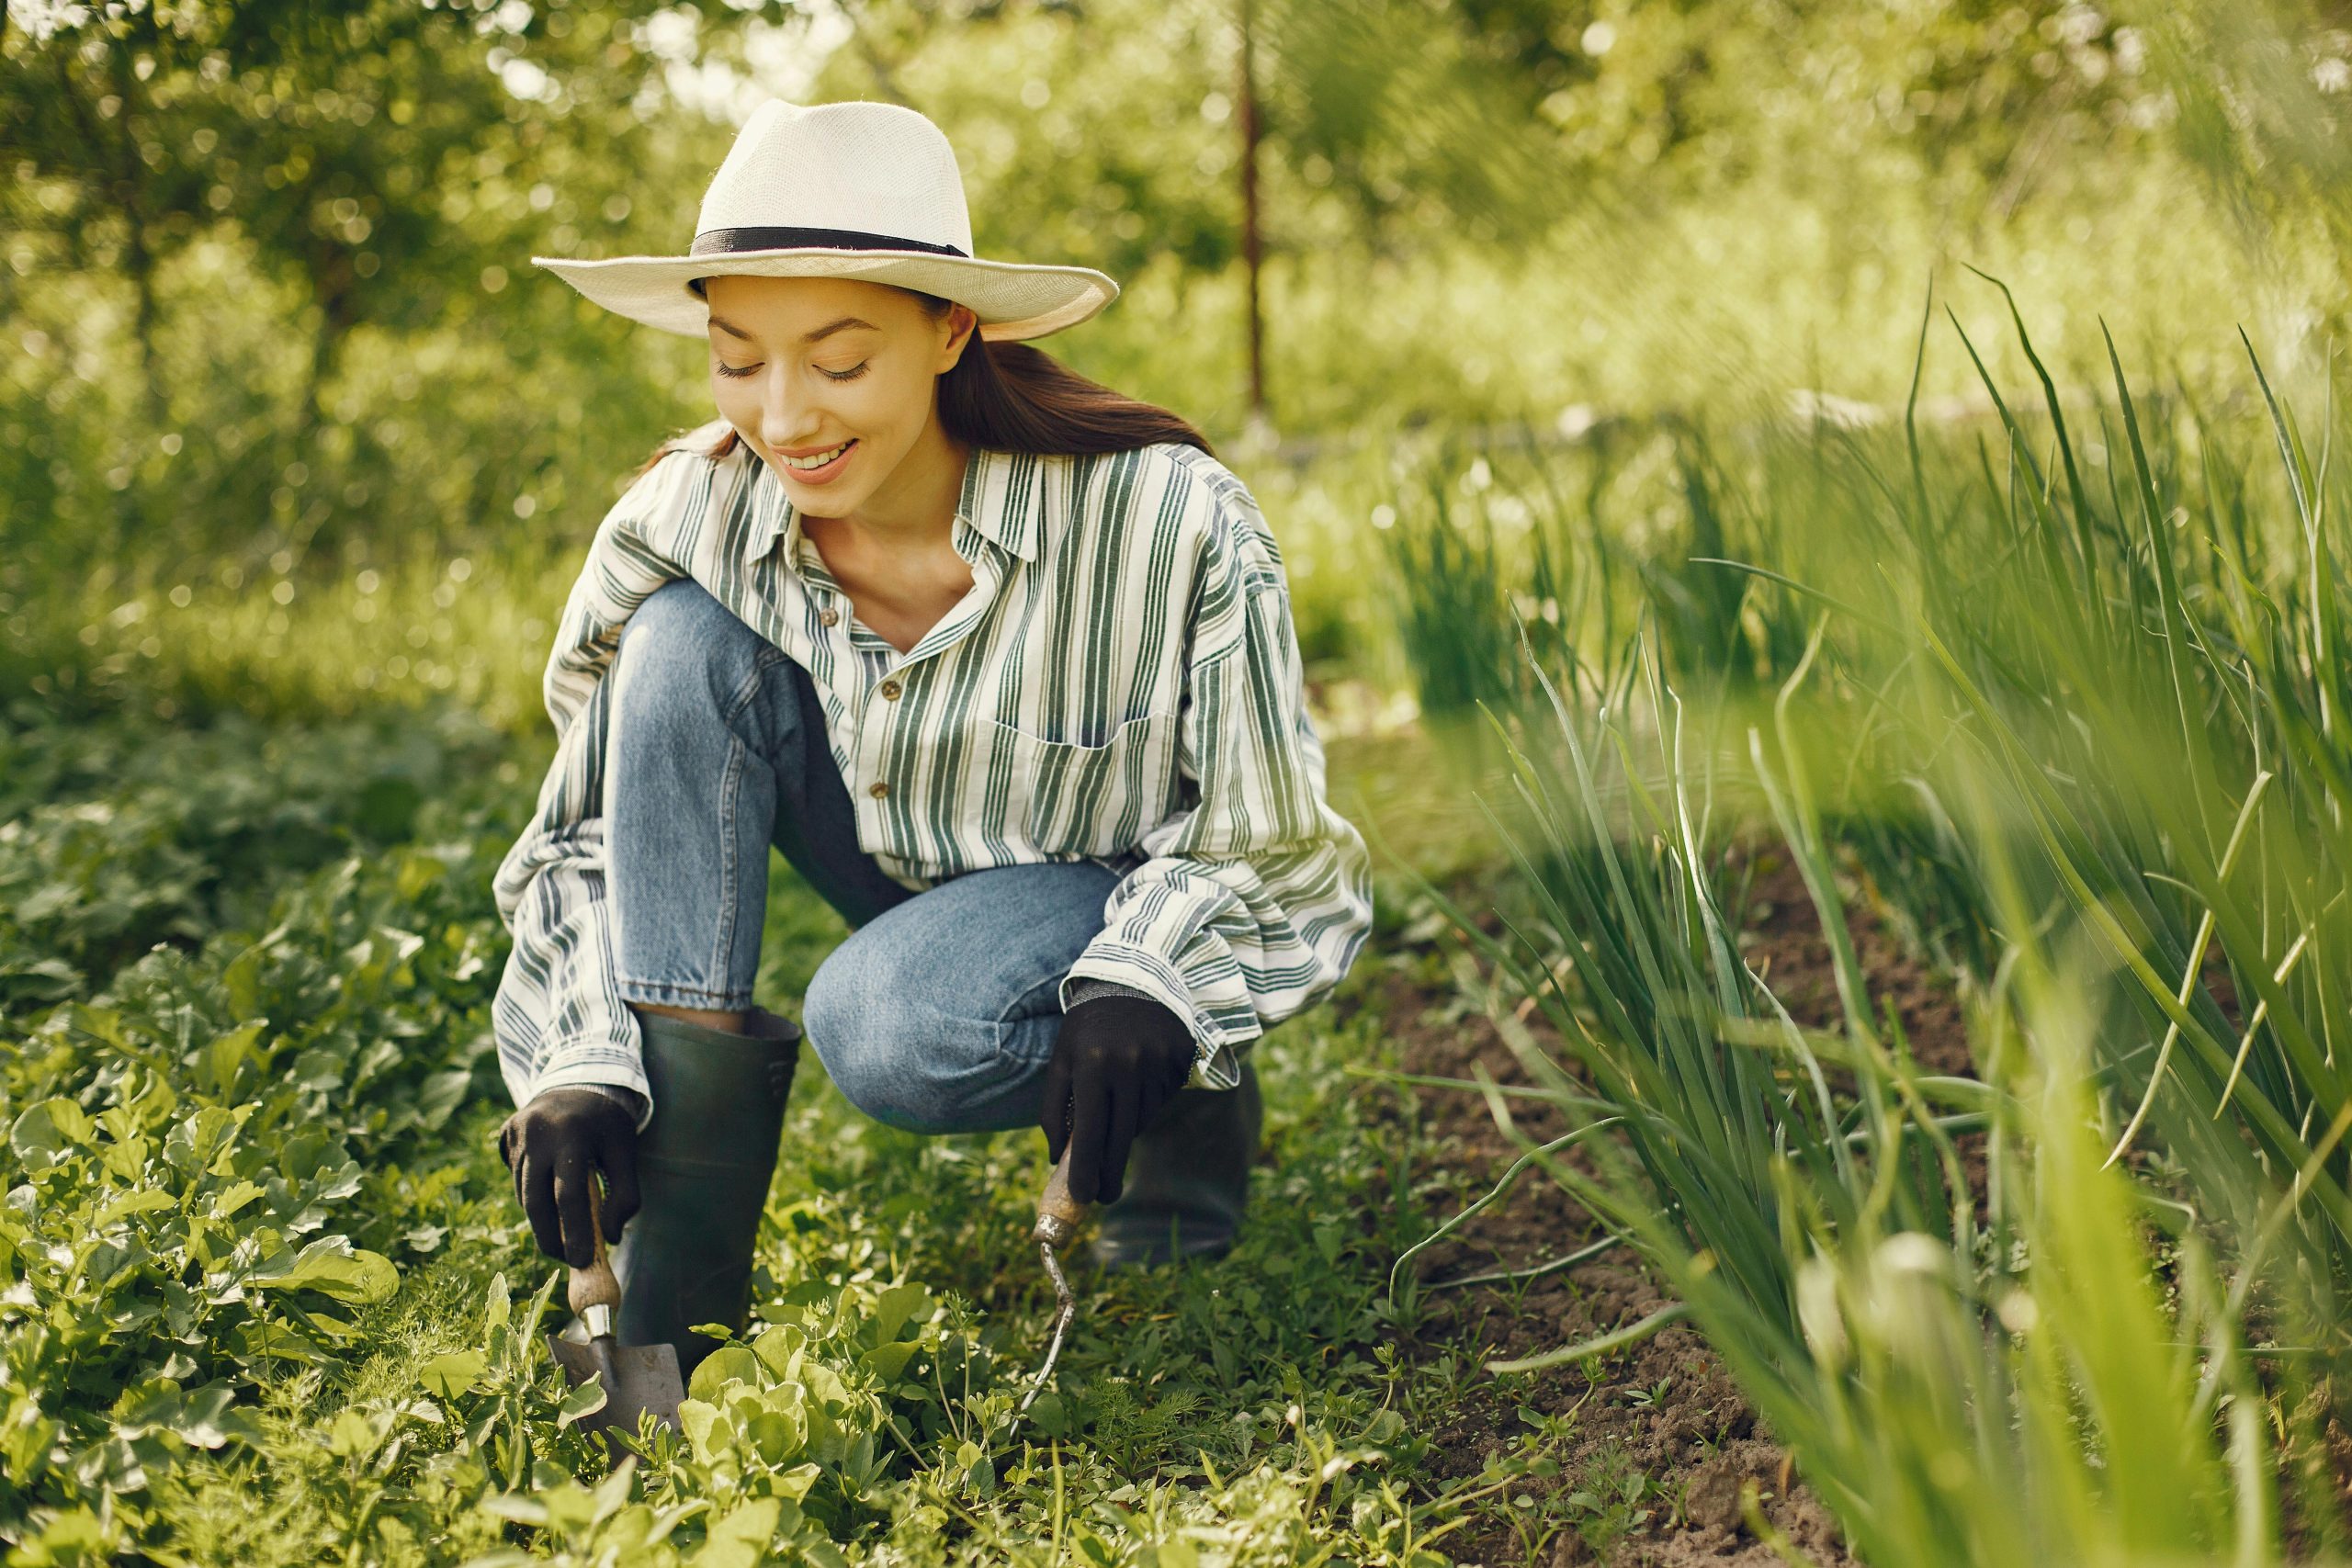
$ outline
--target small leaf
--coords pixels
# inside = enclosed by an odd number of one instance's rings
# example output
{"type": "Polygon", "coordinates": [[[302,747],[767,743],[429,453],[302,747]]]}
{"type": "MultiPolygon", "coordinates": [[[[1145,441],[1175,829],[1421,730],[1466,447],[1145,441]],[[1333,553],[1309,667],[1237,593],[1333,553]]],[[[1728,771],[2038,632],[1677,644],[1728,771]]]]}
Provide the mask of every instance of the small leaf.
{"type": "Polygon", "coordinates": [[[391,1261],[379,1254],[354,1248],[346,1236],[320,1237],[302,1247],[299,1254],[283,1251],[256,1268],[247,1278],[248,1283],[271,1289],[313,1289],[336,1300],[356,1304],[371,1304],[387,1299],[398,1289],[398,1272],[391,1261]]]}
{"type": "Polygon", "coordinates": [[[931,1309],[931,1297],[921,1285],[903,1283],[885,1291],[877,1301],[872,1321],[876,1345],[897,1340],[903,1325],[928,1315],[931,1309]]]}
{"type": "Polygon", "coordinates": [[[100,1210],[96,1223],[102,1226],[120,1218],[176,1207],[177,1200],[164,1189],[148,1187],[123,1193],[100,1210]]]}
{"type": "Polygon", "coordinates": [[[746,1347],[731,1344],[713,1352],[696,1367],[690,1382],[689,1393],[697,1400],[717,1401],[725,1386],[731,1381],[757,1384],[760,1363],[757,1357],[746,1347]]]}
{"type": "Polygon", "coordinates": [[[499,1517],[531,1526],[541,1526],[546,1523],[548,1512],[546,1505],[529,1494],[503,1494],[483,1500],[481,1506],[483,1510],[499,1517]]]}
{"type": "Polygon", "coordinates": [[[886,1384],[895,1382],[908,1362],[922,1347],[916,1342],[902,1341],[880,1345],[860,1356],[861,1362],[875,1372],[886,1384]]]}
{"type": "Polygon", "coordinates": [[[472,1391],[487,1370],[489,1359],[481,1350],[451,1351],[433,1357],[419,1369],[418,1381],[423,1387],[445,1399],[472,1391]]]}
{"type": "Polygon", "coordinates": [[[807,1345],[808,1333],[797,1325],[775,1325],[764,1328],[751,1344],[753,1352],[771,1372],[781,1378],[788,1375],[791,1356],[807,1345]]]}
{"type": "Polygon", "coordinates": [[[604,1409],[608,1402],[608,1395],[601,1383],[601,1375],[596,1375],[571,1388],[560,1406],[557,1423],[560,1427],[567,1427],[582,1418],[604,1409]]]}
{"type": "Polygon", "coordinates": [[[364,1458],[374,1453],[389,1434],[392,1422],[389,1415],[371,1415],[356,1408],[346,1407],[336,1417],[329,1429],[330,1450],[342,1457],[364,1458]]]}
{"type": "Polygon", "coordinates": [[[10,1133],[10,1145],[26,1168],[32,1170],[45,1169],[73,1156],[74,1151],[88,1141],[95,1127],[88,1114],[74,1101],[57,1096],[30,1106],[16,1119],[10,1133]]]}
{"type": "Polygon", "coordinates": [[[1069,1435],[1069,1425],[1067,1408],[1057,1391],[1046,1390],[1038,1394],[1029,1410],[1029,1417],[1041,1434],[1049,1437],[1066,1437],[1069,1435]]]}
{"type": "Polygon", "coordinates": [[[778,1499],[769,1496],[748,1503],[712,1523],[702,1549],[691,1560],[695,1568],[754,1568],[766,1560],[768,1548],[779,1520],[782,1505],[778,1499]]]}
{"type": "Polygon", "coordinates": [[[211,1217],[227,1220],[254,1201],[266,1196],[266,1190],[253,1181],[239,1179],[220,1191],[212,1201],[211,1217]]]}
{"type": "Polygon", "coordinates": [[[190,1391],[181,1398],[177,1411],[166,1422],[170,1430],[193,1446],[216,1450],[233,1438],[249,1440],[260,1431],[247,1413],[232,1410],[234,1388],[224,1382],[190,1391]]]}
{"type": "Polygon", "coordinates": [[[678,1416],[681,1429],[686,1436],[697,1458],[707,1464],[714,1454],[714,1435],[718,1427],[718,1412],[715,1406],[704,1401],[689,1397],[679,1404],[678,1416]]]}

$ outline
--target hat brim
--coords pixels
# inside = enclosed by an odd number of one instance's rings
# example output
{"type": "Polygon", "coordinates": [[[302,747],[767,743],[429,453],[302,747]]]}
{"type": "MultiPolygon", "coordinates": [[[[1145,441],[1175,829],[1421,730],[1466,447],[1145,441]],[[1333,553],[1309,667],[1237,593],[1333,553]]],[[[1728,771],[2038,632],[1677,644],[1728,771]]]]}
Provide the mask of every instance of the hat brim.
{"type": "Polygon", "coordinates": [[[717,276],[828,276],[858,278],[939,295],[967,305],[979,319],[978,335],[990,342],[1034,338],[1085,321],[1103,310],[1119,294],[1119,286],[1104,274],[1084,267],[810,247],[683,257],[630,256],[591,260],[534,256],[533,263],[555,273],[590,300],[624,317],[677,334],[702,337],[707,331],[708,306],[687,284],[695,278],[717,276]]]}

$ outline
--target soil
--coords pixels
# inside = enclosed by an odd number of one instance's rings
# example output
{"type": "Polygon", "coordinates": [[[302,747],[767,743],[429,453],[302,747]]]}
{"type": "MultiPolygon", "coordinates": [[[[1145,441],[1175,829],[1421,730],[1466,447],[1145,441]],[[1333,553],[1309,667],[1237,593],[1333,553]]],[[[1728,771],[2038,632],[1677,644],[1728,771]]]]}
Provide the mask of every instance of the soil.
{"type": "MultiPolygon", "coordinates": [[[[1824,1568],[1851,1563],[1832,1515],[1803,1484],[1694,1326],[1679,1324],[1601,1361],[1594,1379],[1577,1366],[1501,1379],[1476,1371],[1436,1439],[1440,1480],[1476,1475],[1490,1455],[1510,1451],[1530,1433],[1521,1407],[1552,1417],[1575,1413],[1557,1479],[1530,1483],[1529,1527],[1465,1528],[1442,1543],[1458,1562],[1488,1568],[1603,1563],[1614,1568],[1779,1568],[1786,1560],[1743,1523],[1742,1483],[1754,1482],[1764,1517],[1790,1546],[1824,1568]]],[[[1532,1170],[1508,1197],[1414,1261],[1430,1293],[1425,1320],[1405,1348],[1425,1358],[1470,1343],[1484,1359],[1528,1356],[1633,1324],[1668,1303],[1656,1280],[1629,1252],[1612,1252],[1529,1283],[1516,1302],[1509,1284],[1442,1289],[1444,1280],[1545,1262],[1600,1237],[1600,1228],[1556,1184],[1532,1170]]],[[[1833,1029],[1841,1021],[1829,952],[1809,897],[1784,856],[1759,853],[1750,885],[1748,958],[1799,1022],[1833,1029]]],[[[1453,1005],[1452,991],[1391,970],[1355,999],[1392,1021],[1407,1072],[1464,1078],[1476,1063],[1506,1085],[1529,1079],[1487,1019],[1453,1005]]],[[[1952,987],[1926,970],[1877,919],[1849,911],[1849,924],[1877,1007],[1892,1002],[1919,1064],[1929,1073],[1967,1073],[1970,1056],[1952,987]]],[[[1518,1154],[1475,1091],[1418,1089],[1416,1111],[1437,1148],[1421,1178],[1450,1169],[1492,1181],[1518,1154]]],[[[1511,1101],[1521,1130],[1540,1140],[1566,1129],[1540,1100],[1511,1101]]],[[[1452,893],[1464,909],[1487,902],[1475,884],[1452,893]]],[[[1523,1020],[1541,1042],[1555,1043],[1540,1011],[1523,1020]]],[[[1501,924],[1490,912],[1479,923],[1494,934],[1501,924]]]]}

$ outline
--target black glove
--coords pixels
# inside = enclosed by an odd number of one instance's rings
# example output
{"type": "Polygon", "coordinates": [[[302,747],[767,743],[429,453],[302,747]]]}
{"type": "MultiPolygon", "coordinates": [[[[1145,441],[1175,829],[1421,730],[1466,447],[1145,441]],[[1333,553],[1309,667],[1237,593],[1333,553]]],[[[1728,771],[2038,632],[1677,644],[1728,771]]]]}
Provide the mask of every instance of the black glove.
{"type": "Polygon", "coordinates": [[[594,1258],[588,1183],[595,1170],[603,1172],[602,1227],[607,1243],[619,1242],[624,1224],[640,1207],[635,1159],[636,1121],[622,1102],[592,1088],[560,1087],[541,1091],[508,1118],[499,1131],[500,1154],[514,1176],[516,1194],[542,1251],[578,1269],[591,1266],[594,1258]]]}
{"type": "Polygon", "coordinates": [[[1082,999],[1063,1015],[1044,1083],[1040,1121],[1050,1159],[1058,1163],[1066,1144],[1070,1149],[1069,1190],[1080,1203],[1108,1202],[1119,1197],[1133,1141],[1188,1078],[1195,1057],[1195,1044],[1184,1022],[1164,1005],[1144,997],[1107,994],[1082,999]]]}

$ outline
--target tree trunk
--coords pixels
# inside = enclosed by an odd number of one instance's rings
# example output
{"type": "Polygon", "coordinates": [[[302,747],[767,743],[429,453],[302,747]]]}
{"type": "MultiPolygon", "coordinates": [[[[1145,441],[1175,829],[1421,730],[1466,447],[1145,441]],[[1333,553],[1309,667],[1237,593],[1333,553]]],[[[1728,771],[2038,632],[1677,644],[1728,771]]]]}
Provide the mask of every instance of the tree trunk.
{"type": "Polygon", "coordinates": [[[1240,164],[1243,207],[1243,249],[1246,274],[1249,362],[1249,410],[1253,423],[1263,424],[1268,420],[1263,356],[1263,331],[1261,299],[1261,247],[1257,160],[1260,129],[1253,64],[1253,0],[1238,0],[1241,45],[1238,84],[1238,120],[1243,144],[1240,164]]]}
{"type": "Polygon", "coordinates": [[[119,490],[116,525],[119,545],[127,544],[138,526],[137,460],[149,455],[168,425],[168,407],[164,395],[155,342],[159,310],[155,287],[155,259],[147,241],[145,172],[140,150],[137,76],[132,66],[133,42],[126,38],[114,45],[111,60],[114,92],[119,101],[116,117],[119,138],[117,201],[125,224],[124,270],[135,291],[134,333],[140,363],[140,426],[130,436],[133,481],[119,490]]]}

